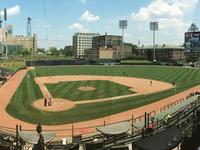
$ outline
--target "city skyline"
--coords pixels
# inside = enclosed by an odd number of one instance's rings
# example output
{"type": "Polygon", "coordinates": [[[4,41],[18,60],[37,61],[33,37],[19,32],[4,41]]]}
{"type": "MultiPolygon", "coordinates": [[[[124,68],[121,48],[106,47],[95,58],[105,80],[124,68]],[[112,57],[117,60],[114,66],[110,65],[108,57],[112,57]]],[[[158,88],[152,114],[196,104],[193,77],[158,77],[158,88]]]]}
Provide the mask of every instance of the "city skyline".
{"type": "Polygon", "coordinates": [[[59,48],[65,45],[72,45],[72,37],[75,32],[88,32],[104,34],[105,33],[117,35],[121,35],[121,31],[119,28],[119,20],[128,19],[128,28],[125,32],[125,41],[136,44],[144,45],[148,45],[152,43],[152,34],[149,30],[149,21],[159,21],[159,31],[156,32],[156,43],[160,44],[164,43],[169,44],[182,44],[184,41],[184,32],[186,32],[192,22],[196,23],[199,28],[200,24],[200,16],[198,16],[200,7],[199,0],[156,0],[152,1],[146,0],[118,0],[116,3],[116,0],[66,0],[68,1],[61,0],[57,1],[43,0],[31,0],[27,1],[23,0],[0,0],[1,17],[3,18],[3,9],[7,7],[8,13],[8,17],[7,24],[11,24],[14,25],[14,35],[26,35],[27,16],[32,18],[32,33],[37,33],[38,37],[38,47],[44,47],[55,46],[59,48]]]}

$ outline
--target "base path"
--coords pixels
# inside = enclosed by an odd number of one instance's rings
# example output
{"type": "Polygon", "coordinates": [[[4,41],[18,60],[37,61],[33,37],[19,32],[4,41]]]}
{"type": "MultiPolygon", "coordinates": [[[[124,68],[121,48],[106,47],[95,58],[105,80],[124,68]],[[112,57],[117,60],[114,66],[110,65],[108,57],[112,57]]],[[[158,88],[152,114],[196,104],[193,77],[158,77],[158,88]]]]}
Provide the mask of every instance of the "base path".
{"type": "MultiPolygon", "coordinates": [[[[97,119],[86,121],[75,123],[73,125],[74,128],[79,128],[73,133],[76,134],[83,134],[88,133],[92,131],[94,131],[95,126],[103,125],[104,121],[108,124],[110,123],[131,119],[132,115],[133,115],[135,119],[136,117],[140,116],[146,112],[153,112],[151,111],[159,112],[161,107],[165,106],[178,100],[182,98],[186,98],[190,93],[195,92],[200,90],[200,86],[197,86],[190,89],[180,93],[164,99],[160,101],[144,106],[117,114],[97,119]],[[94,126],[94,127],[90,129],[89,129],[85,127],[89,127],[90,126],[94,126]]],[[[1,96],[0,105],[0,126],[2,126],[11,128],[15,129],[16,124],[21,125],[22,125],[22,129],[35,130],[36,126],[36,125],[21,121],[9,115],[5,110],[5,109],[11,98],[21,82],[25,75],[27,71],[28,70],[19,70],[14,76],[9,79],[7,83],[3,85],[0,89],[0,98],[1,96]]],[[[72,135],[72,124],[67,124],[65,125],[43,126],[44,131],[45,130],[50,130],[56,132],[57,137],[70,136],[72,135]]],[[[153,83],[154,85],[154,80],[153,83]]]]}

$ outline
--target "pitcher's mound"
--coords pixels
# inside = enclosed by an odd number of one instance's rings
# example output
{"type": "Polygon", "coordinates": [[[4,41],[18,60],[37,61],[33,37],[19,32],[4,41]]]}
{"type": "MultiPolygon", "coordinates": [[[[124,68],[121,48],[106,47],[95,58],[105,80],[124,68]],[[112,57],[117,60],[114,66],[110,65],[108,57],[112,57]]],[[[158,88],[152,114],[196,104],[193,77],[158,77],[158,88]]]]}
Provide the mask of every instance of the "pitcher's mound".
{"type": "Polygon", "coordinates": [[[36,101],[35,100],[33,104],[32,102],[33,107],[34,107],[41,110],[55,112],[68,110],[74,107],[76,105],[73,102],[65,99],[57,98],[52,98],[51,102],[52,100],[52,102],[50,106],[49,107],[47,103],[47,106],[44,106],[44,99],[40,99],[36,101]]]}
{"type": "Polygon", "coordinates": [[[89,86],[84,86],[77,88],[82,91],[92,91],[96,89],[96,88],[89,86]]]}

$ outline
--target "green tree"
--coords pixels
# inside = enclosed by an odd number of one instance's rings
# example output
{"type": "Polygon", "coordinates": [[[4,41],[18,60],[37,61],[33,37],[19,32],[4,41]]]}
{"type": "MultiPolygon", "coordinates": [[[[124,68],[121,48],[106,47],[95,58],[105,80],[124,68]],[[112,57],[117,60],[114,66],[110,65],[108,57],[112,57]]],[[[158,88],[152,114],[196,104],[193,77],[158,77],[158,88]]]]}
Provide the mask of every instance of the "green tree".
{"type": "Polygon", "coordinates": [[[37,51],[37,53],[44,53],[45,55],[45,49],[43,48],[38,48],[37,51]]]}
{"type": "Polygon", "coordinates": [[[21,54],[26,56],[31,55],[31,51],[27,49],[23,49],[21,54]]]}
{"type": "Polygon", "coordinates": [[[66,56],[72,56],[73,54],[73,50],[72,46],[65,46],[63,50],[62,48],[62,54],[66,56]]]}
{"type": "Polygon", "coordinates": [[[49,50],[52,54],[53,55],[58,56],[60,52],[61,51],[57,51],[59,50],[55,47],[50,47],[49,50]]]}

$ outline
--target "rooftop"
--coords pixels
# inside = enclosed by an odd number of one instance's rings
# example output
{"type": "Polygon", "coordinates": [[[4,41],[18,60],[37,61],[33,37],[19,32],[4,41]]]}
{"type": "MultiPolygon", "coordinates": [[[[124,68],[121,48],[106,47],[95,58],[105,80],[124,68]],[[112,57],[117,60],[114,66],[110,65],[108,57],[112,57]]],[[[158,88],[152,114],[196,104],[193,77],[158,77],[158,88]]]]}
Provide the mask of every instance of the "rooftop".
{"type": "MultiPolygon", "coordinates": [[[[155,49],[180,49],[184,50],[184,47],[179,45],[168,45],[162,44],[164,45],[157,45],[156,44],[155,49]]],[[[137,48],[139,49],[153,49],[153,46],[151,45],[146,45],[148,46],[143,46],[137,48]]]]}
{"type": "Polygon", "coordinates": [[[99,33],[95,33],[83,32],[76,32],[78,33],[74,33],[74,35],[101,35],[99,33]]]}

